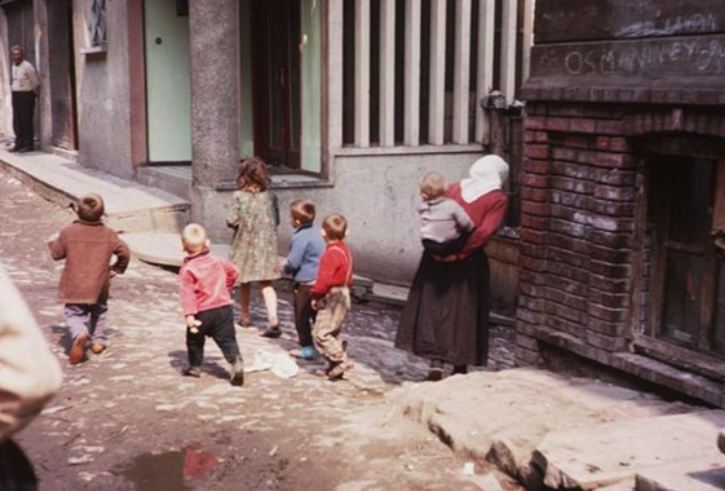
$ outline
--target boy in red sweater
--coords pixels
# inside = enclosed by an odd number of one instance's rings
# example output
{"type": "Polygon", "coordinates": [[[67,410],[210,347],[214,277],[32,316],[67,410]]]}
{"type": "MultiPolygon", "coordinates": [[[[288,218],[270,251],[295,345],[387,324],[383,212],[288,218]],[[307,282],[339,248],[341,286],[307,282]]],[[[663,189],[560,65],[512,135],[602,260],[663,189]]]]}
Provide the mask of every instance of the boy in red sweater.
{"type": "Polygon", "coordinates": [[[191,224],[186,226],[182,232],[182,245],[187,254],[179,273],[182,305],[187,327],[186,340],[189,362],[189,367],[182,373],[187,376],[200,377],[206,335],[211,337],[219,347],[230,366],[230,381],[232,385],[241,386],[244,380],[243,362],[235,336],[231,291],[239,273],[234,265],[210,254],[207,234],[203,227],[197,224],[191,224]]]}
{"type": "Polygon", "coordinates": [[[354,366],[348,358],[344,345],[340,338],[341,329],[351,305],[349,287],[352,282],[353,259],[344,241],[347,230],[347,221],[341,214],[333,214],[326,217],[322,224],[322,234],[327,244],[324,252],[321,257],[316,281],[311,290],[312,308],[318,312],[312,333],[319,352],[330,362],[326,375],[331,380],[341,379],[345,372],[354,366]]]}

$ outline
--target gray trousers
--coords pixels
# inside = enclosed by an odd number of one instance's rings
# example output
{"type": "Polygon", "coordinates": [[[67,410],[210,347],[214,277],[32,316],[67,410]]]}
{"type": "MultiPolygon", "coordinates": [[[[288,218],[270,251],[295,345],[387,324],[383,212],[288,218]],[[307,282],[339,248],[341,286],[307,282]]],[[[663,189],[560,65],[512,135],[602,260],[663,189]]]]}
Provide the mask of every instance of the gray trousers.
{"type": "Polygon", "coordinates": [[[319,352],[329,361],[335,364],[347,362],[347,355],[340,336],[343,325],[351,306],[350,294],[348,287],[333,287],[327,295],[318,301],[318,310],[312,333],[313,338],[319,352]]]}
{"type": "Polygon", "coordinates": [[[96,303],[94,304],[65,304],[64,311],[64,318],[73,339],[76,339],[79,335],[84,334],[89,335],[94,341],[106,344],[108,340],[106,333],[107,303],[96,303]]]}

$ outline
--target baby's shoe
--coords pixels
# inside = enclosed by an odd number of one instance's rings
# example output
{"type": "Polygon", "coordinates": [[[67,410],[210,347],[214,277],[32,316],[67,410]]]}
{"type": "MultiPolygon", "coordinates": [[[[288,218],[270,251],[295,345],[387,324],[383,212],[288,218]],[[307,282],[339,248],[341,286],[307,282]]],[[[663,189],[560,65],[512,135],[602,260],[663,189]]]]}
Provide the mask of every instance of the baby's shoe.
{"type": "Polygon", "coordinates": [[[243,360],[240,355],[235,362],[231,364],[230,371],[230,381],[231,385],[238,386],[242,386],[244,382],[244,364],[243,360]]]}
{"type": "Polygon", "coordinates": [[[182,371],[182,375],[196,378],[200,378],[201,374],[201,367],[190,366],[186,368],[182,371]]]}

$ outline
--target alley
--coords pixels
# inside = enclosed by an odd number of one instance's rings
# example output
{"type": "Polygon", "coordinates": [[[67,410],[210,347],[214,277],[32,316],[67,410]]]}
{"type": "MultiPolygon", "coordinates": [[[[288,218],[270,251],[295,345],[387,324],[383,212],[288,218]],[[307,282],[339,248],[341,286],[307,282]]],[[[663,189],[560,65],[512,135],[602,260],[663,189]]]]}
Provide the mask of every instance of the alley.
{"type": "MultiPolygon", "coordinates": [[[[108,351],[77,367],[69,367],[65,353],[68,337],[61,324],[63,310],[54,300],[61,263],[54,264],[47,253],[45,239],[73,219],[71,211],[46,202],[8,174],[0,174],[2,222],[0,249],[2,261],[33,310],[65,372],[64,387],[35,422],[17,437],[35,464],[42,490],[112,489],[169,490],[186,489],[308,489],[312,490],[419,489],[481,489],[462,473],[465,462],[424,428],[404,419],[385,393],[405,382],[421,381],[426,372],[426,363],[391,347],[399,310],[376,304],[355,304],[346,328],[349,350],[357,366],[346,381],[332,383],[312,375],[320,363],[305,363],[296,377],[285,381],[266,370],[249,374],[242,389],[229,386],[224,361],[214,343],[207,344],[203,378],[187,379],[179,374],[186,361],[183,323],[179,307],[175,273],[133,260],[127,274],[114,280],[110,305],[111,345],[108,351]]],[[[259,329],[238,329],[237,336],[248,365],[260,349],[279,354],[295,345],[289,291],[283,284],[279,301],[284,337],[273,342],[259,336],[259,329]]],[[[495,330],[492,369],[512,366],[511,337],[503,330],[495,330]]],[[[264,317],[259,298],[255,298],[253,318],[260,325],[264,317]]],[[[488,470],[477,466],[478,474],[488,470]]]]}

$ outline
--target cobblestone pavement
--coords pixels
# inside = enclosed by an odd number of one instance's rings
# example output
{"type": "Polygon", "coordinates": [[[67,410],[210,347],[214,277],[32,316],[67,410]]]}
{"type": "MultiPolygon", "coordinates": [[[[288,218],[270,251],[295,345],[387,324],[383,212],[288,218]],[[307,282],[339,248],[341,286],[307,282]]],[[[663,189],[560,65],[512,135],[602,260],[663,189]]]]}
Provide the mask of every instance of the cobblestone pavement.
{"type": "MultiPolygon", "coordinates": [[[[57,280],[63,264],[51,261],[44,240],[74,218],[70,211],[45,201],[9,175],[0,173],[0,208],[3,218],[0,234],[0,259],[27,299],[65,371],[64,386],[40,417],[17,438],[34,462],[44,490],[106,489],[176,490],[185,489],[295,489],[352,491],[374,489],[480,489],[461,472],[466,462],[425,430],[406,420],[385,395],[401,383],[421,380],[426,374],[426,362],[394,349],[392,343],[399,310],[376,304],[355,304],[345,328],[351,356],[357,365],[346,381],[331,383],[312,374],[322,363],[300,363],[301,372],[288,381],[265,371],[248,374],[243,388],[229,386],[224,359],[215,344],[208,342],[202,379],[183,378],[179,372],[186,364],[185,336],[174,273],[133,260],[126,274],[113,280],[109,319],[113,331],[108,351],[75,368],[68,365],[65,349],[70,341],[61,323],[63,310],[55,301],[57,280]]],[[[246,362],[251,363],[258,348],[279,354],[296,345],[291,310],[291,294],[282,286],[279,311],[285,336],[273,342],[259,336],[259,328],[238,329],[237,336],[246,362]]],[[[494,330],[492,369],[511,365],[510,340],[506,330],[494,330]]],[[[253,318],[262,325],[264,314],[258,291],[253,301],[253,318]]],[[[488,470],[477,463],[476,473],[488,470]]]]}

